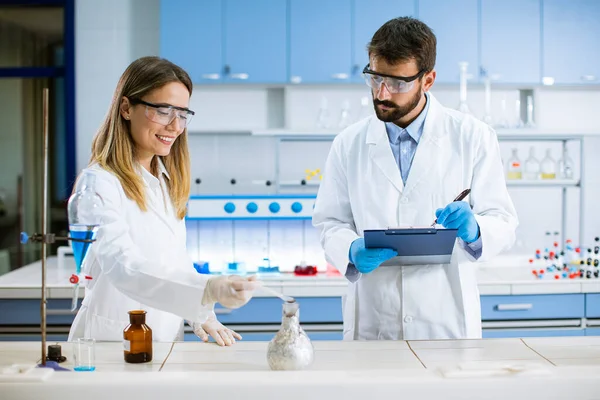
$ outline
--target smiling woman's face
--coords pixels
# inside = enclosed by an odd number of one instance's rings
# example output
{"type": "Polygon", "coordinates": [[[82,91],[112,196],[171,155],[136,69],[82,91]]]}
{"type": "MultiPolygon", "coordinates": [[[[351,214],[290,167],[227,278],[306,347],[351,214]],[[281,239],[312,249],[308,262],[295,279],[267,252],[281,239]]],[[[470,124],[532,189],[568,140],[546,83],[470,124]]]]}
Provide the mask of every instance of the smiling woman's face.
{"type": "MultiPolygon", "coordinates": [[[[159,113],[161,110],[142,104],[132,105],[127,98],[123,98],[121,105],[121,113],[124,118],[130,121],[130,130],[135,146],[137,160],[144,164],[155,156],[167,156],[170,152],[171,148],[178,136],[184,132],[185,127],[179,118],[174,118],[172,122],[166,126],[151,120],[147,113],[159,113]]],[[[179,82],[171,82],[151,92],[140,99],[145,102],[165,106],[172,106],[187,109],[189,105],[190,94],[185,86],[179,82]]]]}

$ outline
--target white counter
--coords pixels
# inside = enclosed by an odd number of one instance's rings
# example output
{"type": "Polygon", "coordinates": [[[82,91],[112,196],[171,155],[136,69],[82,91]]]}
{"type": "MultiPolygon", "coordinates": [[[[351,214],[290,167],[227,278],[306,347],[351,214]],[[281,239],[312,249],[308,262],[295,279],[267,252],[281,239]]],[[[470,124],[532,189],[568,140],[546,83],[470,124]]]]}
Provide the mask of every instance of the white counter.
{"type": "MultiPolygon", "coordinates": [[[[480,294],[485,295],[545,294],[554,293],[600,293],[600,279],[580,279],[566,280],[536,279],[531,273],[531,268],[526,264],[520,263],[523,257],[499,257],[497,261],[490,263],[484,263],[477,265],[478,282],[480,294]]],[[[330,276],[324,273],[320,273],[315,276],[296,276],[290,273],[285,273],[280,275],[260,276],[265,285],[294,297],[330,297],[343,295],[348,282],[341,276],[330,276]]],[[[0,299],[34,299],[40,297],[41,282],[41,263],[38,261],[0,277],[0,299]]],[[[47,298],[70,298],[72,294],[72,287],[68,282],[68,277],[74,272],[66,269],[59,270],[56,257],[50,257],[48,261],[47,274],[47,298]]],[[[260,290],[255,297],[270,297],[273,295],[260,290]]],[[[83,297],[84,290],[80,290],[80,296],[83,297]]]]}
{"type": "MultiPolygon", "coordinates": [[[[32,398],[104,400],[108,398],[146,398],[267,400],[272,399],[343,399],[408,398],[431,399],[591,399],[600,397],[600,337],[595,337],[572,338],[490,339],[485,340],[368,342],[313,342],[315,349],[315,362],[307,371],[270,372],[266,359],[267,342],[240,342],[231,347],[221,348],[213,344],[193,343],[154,343],[154,362],[147,364],[127,364],[123,362],[121,343],[97,343],[95,372],[54,372],[44,381],[28,383],[0,382],[0,397],[4,400],[32,398]],[[509,375],[507,367],[521,371],[509,375]]],[[[0,367],[16,363],[34,364],[39,357],[39,343],[0,343],[0,367]]],[[[63,343],[63,353],[69,360],[60,366],[72,368],[69,345],[63,343]]]]}

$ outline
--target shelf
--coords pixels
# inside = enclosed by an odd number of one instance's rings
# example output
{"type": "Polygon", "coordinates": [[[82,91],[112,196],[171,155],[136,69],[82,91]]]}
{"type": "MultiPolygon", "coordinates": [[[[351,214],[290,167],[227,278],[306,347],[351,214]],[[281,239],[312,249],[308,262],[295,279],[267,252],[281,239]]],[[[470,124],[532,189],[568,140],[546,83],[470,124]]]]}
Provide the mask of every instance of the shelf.
{"type": "MultiPolygon", "coordinates": [[[[562,140],[576,140],[588,136],[600,136],[600,131],[576,131],[566,132],[563,130],[549,130],[527,129],[498,129],[496,132],[499,140],[524,141],[539,141],[562,140]]],[[[273,136],[283,138],[325,138],[332,139],[342,130],[308,130],[269,129],[265,130],[254,130],[250,132],[254,136],[273,136]]]]}
{"type": "Polygon", "coordinates": [[[578,140],[584,137],[591,136],[600,136],[600,132],[596,131],[576,131],[566,132],[563,130],[549,130],[527,129],[498,129],[496,132],[499,140],[508,141],[540,141],[573,140],[578,140]]]}
{"type": "MultiPolygon", "coordinates": [[[[547,180],[512,180],[506,179],[507,186],[512,187],[580,187],[580,181],[575,179],[571,180],[563,180],[559,179],[547,180]]],[[[288,181],[279,181],[279,188],[290,188],[313,187],[319,187],[321,181],[307,181],[303,185],[300,180],[288,181]]],[[[254,184],[265,184],[265,181],[253,181],[254,184]]],[[[272,185],[275,186],[276,182],[272,180],[272,185]]]]}
{"type": "Polygon", "coordinates": [[[547,180],[511,180],[507,179],[506,182],[507,186],[512,187],[576,187],[580,186],[580,180],[563,180],[559,179],[547,180]]]}

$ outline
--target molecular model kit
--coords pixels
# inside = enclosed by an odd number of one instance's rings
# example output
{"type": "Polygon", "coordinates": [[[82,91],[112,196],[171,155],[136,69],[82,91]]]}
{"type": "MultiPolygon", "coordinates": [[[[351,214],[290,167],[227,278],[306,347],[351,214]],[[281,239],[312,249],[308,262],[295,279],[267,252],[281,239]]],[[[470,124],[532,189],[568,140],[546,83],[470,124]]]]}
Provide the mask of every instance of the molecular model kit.
{"type": "MultiPolygon", "coordinates": [[[[529,259],[529,263],[532,268],[532,274],[539,279],[551,279],[555,280],[564,279],[595,279],[600,277],[600,238],[595,236],[593,246],[588,247],[584,246],[575,247],[570,239],[566,240],[564,246],[560,248],[558,241],[554,241],[543,249],[537,249],[533,258],[529,259]]],[[[546,232],[547,237],[551,237],[549,232],[546,232]]],[[[559,234],[555,232],[555,237],[559,234]]]]}

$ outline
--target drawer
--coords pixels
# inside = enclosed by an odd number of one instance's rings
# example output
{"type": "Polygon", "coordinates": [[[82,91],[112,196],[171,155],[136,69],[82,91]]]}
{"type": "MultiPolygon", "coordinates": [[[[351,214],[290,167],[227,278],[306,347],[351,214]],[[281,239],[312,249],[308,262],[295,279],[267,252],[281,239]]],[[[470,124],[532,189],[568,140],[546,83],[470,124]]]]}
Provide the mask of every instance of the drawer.
{"type": "Polygon", "coordinates": [[[585,335],[588,336],[600,336],[600,327],[596,327],[598,328],[589,328],[585,329],[585,335]]]}
{"type": "MultiPolygon", "coordinates": [[[[335,340],[343,340],[343,331],[311,331],[306,333],[312,341],[326,340],[330,341],[335,340]]],[[[275,336],[276,332],[251,332],[247,333],[242,333],[243,341],[269,341],[275,336]]],[[[184,334],[185,341],[198,341],[200,340],[195,334],[191,333],[184,334]]],[[[211,337],[209,342],[215,342],[211,337]]]]}
{"type": "MultiPolygon", "coordinates": [[[[259,324],[263,323],[267,324],[280,324],[282,319],[282,301],[277,298],[253,298],[244,306],[238,309],[232,310],[226,309],[217,304],[215,307],[215,312],[220,322],[224,324],[259,324]]],[[[299,313],[301,323],[342,323],[342,303],[340,297],[305,297],[296,299],[300,306],[299,313]]]]}
{"type": "Polygon", "coordinates": [[[585,314],[585,294],[553,294],[551,295],[522,295],[490,296],[481,296],[481,306],[482,320],[510,320],[543,319],[578,318],[583,318],[585,314]]]}
{"type": "MultiPolygon", "coordinates": [[[[40,306],[41,300],[37,299],[2,299],[0,302],[0,325],[39,325],[41,322],[41,315],[40,306]]],[[[71,325],[75,317],[76,313],[70,312],[71,304],[71,299],[47,299],[47,325],[71,325]]],[[[81,299],[78,303],[81,304],[81,299]]]]}
{"type": "Polygon", "coordinates": [[[551,337],[574,336],[584,336],[586,333],[584,329],[525,329],[521,330],[499,329],[484,329],[482,333],[482,338],[514,338],[537,337],[551,337]]]}
{"type": "Polygon", "coordinates": [[[600,318],[600,294],[586,294],[585,314],[587,318],[600,318]]]}

